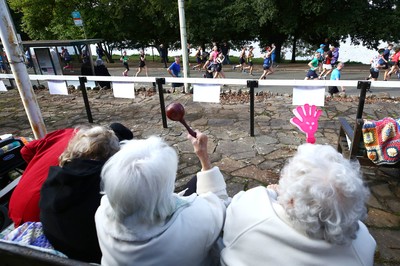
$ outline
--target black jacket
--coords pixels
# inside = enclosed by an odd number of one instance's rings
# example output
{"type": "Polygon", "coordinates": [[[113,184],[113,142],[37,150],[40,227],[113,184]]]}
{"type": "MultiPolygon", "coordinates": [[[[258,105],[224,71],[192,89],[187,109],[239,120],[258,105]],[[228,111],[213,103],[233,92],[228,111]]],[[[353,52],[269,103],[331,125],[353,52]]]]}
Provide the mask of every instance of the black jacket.
{"type": "Polygon", "coordinates": [[[71,162],[66,164],[62,167],[54,166],[50,168],[48,177],[41,189],[40,210],[40,218],[43,225],[44,232],[46,236],[55,249],[64,253],[70,258],[90,262],[100,263],[101,255],[96,232],[94,217],[96,211],[100,203],[101,196],[100,191],[100,177],[101,169],[105,162],[76,159],[71,162]]]}
{"type": "MultiPolygon", "coordinates": [[[[94,67],[95,75],[98,76],[111,76],[108,70],[105,65],[99,65],[94,67]]],[[[110,89],[111,87],[111,82],[107,81],[98,81],[98,84],[102,87],[106,87],[110,89]]]]}
{"type": "Polygon", "coordinates": [[[88,76],[93,76],[93,72],[90,62],[86,62],[82,64],[81,69],[81,75],[88,76]]]}

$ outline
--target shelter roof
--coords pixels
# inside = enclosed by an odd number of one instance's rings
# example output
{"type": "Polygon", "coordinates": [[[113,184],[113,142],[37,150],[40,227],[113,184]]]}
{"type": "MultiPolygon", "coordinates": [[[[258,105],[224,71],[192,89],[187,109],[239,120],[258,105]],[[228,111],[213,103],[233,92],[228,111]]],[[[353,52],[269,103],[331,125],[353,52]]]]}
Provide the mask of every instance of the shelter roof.
{"type": "Polygon", "coordinates": [[[22,45],[25,47],[37,47],[66,46],[74,46],[92,44],[99,43],[103,41],[102,39],[79,39],[77,40],[40,40],[26,41],[22,41],[22,45]]]}
{"type": "Polygon", "coordinates": [[[79,39],[77,40],[43,40],[27,41],[23,41],[22,43],[24,47],[37,47],[42,46],[40,47],[47,46],[74,46],[92,44],[99,43],[103,41],[102,39],[79,39]]]}

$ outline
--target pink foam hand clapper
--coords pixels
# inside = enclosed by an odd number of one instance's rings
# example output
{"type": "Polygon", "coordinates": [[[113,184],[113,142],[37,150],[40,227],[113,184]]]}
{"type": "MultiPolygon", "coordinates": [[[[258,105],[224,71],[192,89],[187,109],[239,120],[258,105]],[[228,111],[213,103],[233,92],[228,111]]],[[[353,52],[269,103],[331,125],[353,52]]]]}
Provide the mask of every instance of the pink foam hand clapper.
{"type": "Polygon", "coordinates": [[[290,123],[294,125],[306,134],[306,139],[307,143],[311,143],[314,144],[316,140],[314,135],[318,128],[318,120],[322,112],[322,111],[318,109],[315,105],[310,106],[309,104],[306,104],[302,106],[299,106],[293,110],[295,117],[290,120],[290,123]]]}

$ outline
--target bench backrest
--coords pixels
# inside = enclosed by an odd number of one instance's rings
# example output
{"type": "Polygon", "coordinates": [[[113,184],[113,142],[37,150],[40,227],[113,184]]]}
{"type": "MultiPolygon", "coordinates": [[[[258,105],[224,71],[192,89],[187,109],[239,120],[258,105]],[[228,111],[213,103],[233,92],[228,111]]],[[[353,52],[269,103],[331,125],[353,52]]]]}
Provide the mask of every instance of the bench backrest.
{"type": "Polygon", "coordinates": [[[32,266],[61,265],[59,266],[68,265],[85,266],[94,265],[87,263],[78,261],[61,257],[45,252],[34,249],[27,247],[0,241],[0,251],[1,265],[7,266],[11,266],[28,265],[32,266]]]}

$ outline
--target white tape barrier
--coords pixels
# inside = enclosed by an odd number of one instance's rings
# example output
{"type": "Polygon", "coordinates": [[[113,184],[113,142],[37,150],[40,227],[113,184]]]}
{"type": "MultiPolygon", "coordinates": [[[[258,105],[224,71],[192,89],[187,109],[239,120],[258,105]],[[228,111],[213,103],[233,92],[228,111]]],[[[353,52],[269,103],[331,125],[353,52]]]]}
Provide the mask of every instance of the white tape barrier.
{"type": "MultiPolygon", "coordinates": [[[[258,81],[259,86],[290,86],[294,87],[301,86],[334,86],[357,87],[358,80],[341,80],[337,81],[333,80],[286,80],[269,79],[258,81]]],[[[242,85],[246,86],[248,80],[256,80],[254,79],[218,79],[196,78],[183,78],[165,77],[166,83],[180,83],[203,84],[228,85],[242,85]]],[[[156,77],[135,77],[113,76],[86,76],[88,81],[94,81],[139,82],[151,83],[156,81],[156,77]]],[[[45,81],[54,80],[77,81],[83,76],[73,75],[29,75],[31,80],[41,80],[45,81]]],[[[371,88],[400,88],[400,82],[396,81],[371,81],[371,88]]],[[[0,79],[14,79],[13,74],[0,74],[0,79]]]]}

